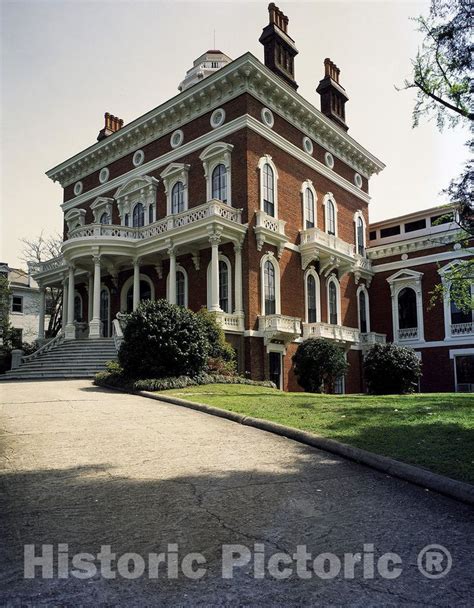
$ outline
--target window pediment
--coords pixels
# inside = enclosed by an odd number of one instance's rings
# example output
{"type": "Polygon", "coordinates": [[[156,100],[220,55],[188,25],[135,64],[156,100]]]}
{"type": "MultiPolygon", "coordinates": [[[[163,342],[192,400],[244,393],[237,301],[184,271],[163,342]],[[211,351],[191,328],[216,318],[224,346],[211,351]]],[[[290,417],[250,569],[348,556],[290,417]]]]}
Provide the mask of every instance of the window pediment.
{"type": "Polygon", "coordinates": [[[75,208],[70,210],[65,214],[64,218],[68,226],[68,230],[72,230],[79,225],[83,226],[85,222],[86,209],[79,209],[75,208]]]}
{"type": "Polygon", "coordinates": [[[139,196],[140,194],[144,195],[147,194],[154,193],[158,184],[158,180],[153,177],[145,175],[146,176],[134,177],[121,186],[115,193],[114,198],[118,201],[128,196],[135,195],[139,196]]]}
{"type": "Polygon", "coordinates": [[[100,218],[104,212],[111,218],[112,216],[112,211],[114,199],[106,197],[97,197],[91,205],[91,210],[93,211],[94,219],[94,223],[100,223],[100,218]]]}

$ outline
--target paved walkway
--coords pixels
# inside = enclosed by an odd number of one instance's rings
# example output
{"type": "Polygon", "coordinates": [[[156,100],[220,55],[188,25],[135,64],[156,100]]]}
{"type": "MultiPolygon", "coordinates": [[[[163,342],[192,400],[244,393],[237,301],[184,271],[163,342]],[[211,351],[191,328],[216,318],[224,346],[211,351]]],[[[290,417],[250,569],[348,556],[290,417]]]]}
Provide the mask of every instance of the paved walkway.
{"type": "MultiPolygon", "coordinates": [[[[0,506],[2,537],[0,568],[3,575],[0,605],[67,606],[405,606],[468,606],[472,575],[471,548],[474,529],[470,507],[331,455],[264,432],[190,410],[137,397],[104,391],[83,381],[0,383],[1,409],[0,431],[2,464],[0,506]],[[179,562],[190,551],[201,553],[206,561],[204,577],[195,581],[179,573],[178,579],[165,579],[161,568],[158,578],[112,579],[92,573],[92,577],[81,581],[70,574],[75,566],[68,562],[65,578],[23,580],[23,545],[53,544],[56,561],[59,543],[67,543],[70,561],[77,552],[99,553],[101,545],[110,545],[117,558],[128,552],[146,555],[167,551],[169,571],[173,575],[173,544],[177,544],[179,562]],[[363,552],[364,544],[373,545],[376,560],[386,552],[396,552],[402,559],[402,574],[392,581],[382,577],[375,566],[374,578],[364,578],[361,564],[354,566],[354,579],[344,579],[343,574],[324,580],[308,569],[310,578],[302,579],[295,575],[276,581],[267,570],[263,579],[255,579],[253,562],[235,568],[233,579],[222,579],[222,544],[242,544],[253,552],[256,543],[257,559],[263,547],[266,560],[279,551],[291,555],[303,544],[314,559],[323,552],[334,553],[332,574],[337,573],[337,561],[347,553],[363,552]],[[416,564],[419,550],[431,543],[443,544],[452,554],[452,570],[444,577],[433,580],[423,577],[416,564]]],[[[366,547],[366,564],[371,562],[370,548],[366,547]]],[[[295,559],[289,566],[296,572],[295,559]]]]}

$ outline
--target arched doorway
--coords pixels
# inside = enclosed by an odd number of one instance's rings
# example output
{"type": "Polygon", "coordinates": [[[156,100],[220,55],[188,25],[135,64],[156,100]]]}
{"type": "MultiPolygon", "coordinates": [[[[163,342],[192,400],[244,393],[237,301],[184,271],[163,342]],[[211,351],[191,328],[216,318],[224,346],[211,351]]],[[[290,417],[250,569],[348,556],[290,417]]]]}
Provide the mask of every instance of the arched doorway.
{"type": "MultiPolygon", "coordinates": [[[[140,280],[140,294],[139,298],[140,302],[151,299],[152,297],[150,284],[144,280],[140,280]]],[[[133,283],[129,288],[127,292],[126,299],[126,312],[130,314],[133,310],[133,283]]]]}

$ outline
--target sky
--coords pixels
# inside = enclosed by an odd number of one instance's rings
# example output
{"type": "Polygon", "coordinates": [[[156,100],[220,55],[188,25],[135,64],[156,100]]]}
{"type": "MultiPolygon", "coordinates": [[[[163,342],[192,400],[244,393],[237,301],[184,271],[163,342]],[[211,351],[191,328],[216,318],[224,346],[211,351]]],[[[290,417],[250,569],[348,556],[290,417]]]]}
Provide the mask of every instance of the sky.
{"type": "MultiPolygon", "coordinates": [[[[117,0],[56,0],[14,1],[0,0],[1,67],[0,212],[0,258],[11,266],[21,265],[22,238],[34,238],[40,234],[51,235],[62,229],[62,188],[47,178],[44,172],[95,142],[106,110],[128,123],[176,94],[178,85],[196,57],[215,45],[234,59],[249,50],[263,62],[263,48],[257,40],[268,21],[267,2],[181,2],[117,0]]],[[[411,62],[422,39],[410,18],[428,11],[428,2],[298,1],[284,0],[276,4],[289,16],[289,32],[299,51],[294,64],[300,93],[319,109],[319,97],[314,90],[323,75],[323,58],[330,57],[341,70],[340,81],[350,97],[345,109],[350,134],[388,166],[370,181],[370,220],[376,221],[444,203],[440,192],[459,171],[466,156],[465,135],[460,128],[439,133],[433,121],[412,130],[413,91],[396,91],[411,74],[411,62]]]]}

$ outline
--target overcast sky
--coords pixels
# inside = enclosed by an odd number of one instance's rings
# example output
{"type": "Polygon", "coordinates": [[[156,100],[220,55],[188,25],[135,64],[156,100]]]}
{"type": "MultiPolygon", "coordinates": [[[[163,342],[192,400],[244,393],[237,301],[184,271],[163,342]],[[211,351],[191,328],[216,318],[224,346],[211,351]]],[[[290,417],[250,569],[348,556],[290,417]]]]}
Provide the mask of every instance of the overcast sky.
{"type": "MultiPolygon", "coordinates": [[[[61,187],[45,177],[45,171],[95,142],[106,110],[128,122],[175,95],[179,83],[195,58],[214,45],[213,33],[215,29],[216,47],[235,59],[248,50],[263,61],[263,48],[257,40],[268,19],[267,2],[234,2],[88,1],[1,1],[1,96],[2,125],[1,144],[1,260],[17,266],[21,245],[18,239],[62,230],[61,187]]],[[[300,93],[319,108],[319,97],[314,90],[323,75],[323,59],[328,56],[341,68],[341,82],[350,97],[345,109],[350,134],[385,163],[388,167],[371,181],[370,215],[372,222],[443,203],[439,193],[459,170],[466,153],[463,144],[466,137],[460,130],[439,134],[433,122],[411,129],[414,93],[395,91],[410,74],[410,58],[415,55],[420,38],[409,18],[428,11],[428,2],[285,2],[276,2],[289,17],[289,33],[295,40],[300,53],[294,63],[300,93]]]]}

